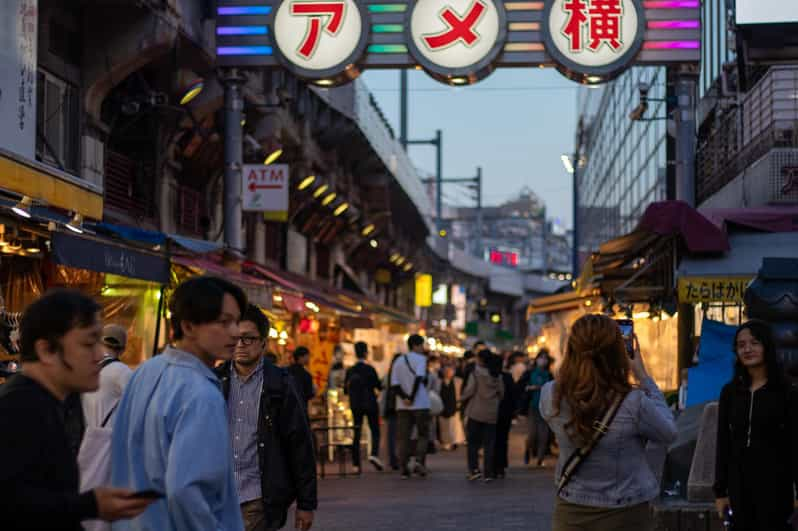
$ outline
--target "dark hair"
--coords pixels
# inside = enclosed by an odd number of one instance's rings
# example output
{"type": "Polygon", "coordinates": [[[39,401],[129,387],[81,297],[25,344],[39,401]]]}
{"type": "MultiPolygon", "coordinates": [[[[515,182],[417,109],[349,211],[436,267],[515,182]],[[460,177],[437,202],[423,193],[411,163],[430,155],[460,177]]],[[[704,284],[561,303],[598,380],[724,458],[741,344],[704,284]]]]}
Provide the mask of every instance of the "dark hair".
{"type": "Polygon", "coordinates": [[[536,363],[538,359],[539,359],[543,356],[545,356],[546,360],[547,360],[546,369],[550,369],[551,363],[552,365],[553,360],[547,348],[542,348],[539,352],[535,358],[536,363]]]}
{"type": "Polygon", "coordinates": [[[359,359],[364,359],[367,357],[368,347],[366,343],[361,341],[354,344],[356,357],[359,359]]]}
{"type": "Polygon", "coordinates": [[[309,355],[310,353],[309,349],[303,346],[300,346],[295,349],[293,353],[293,358],[295,362],[298,362],[300,358],[304,357],[305,355],[309,355]]]}
{"type": "Polygon", "coordinates": [[[197,324],[211,323],[221,316],[224,295],[229,294],[235,299],[241,313],[245,312],[247,305],[246,297],[242,289],[226,280],[217,277],[205,276],[191,278],[180,283],[175,290],[170,298],[169,307],[171,314],[171,321],[172,333],[175,340],[179,340],[183,338],[182,322],[197,324]]]}
{"type": "Polygon", "coordinates": [[[469,360],[473,358],[474,358],[475,355],[473,351],[471,350],[467,350],[464,352],[463,359],[465,360],[469,360]]]}
{"type": "Polygon", "coordinates": [[[39,361],[35,349],[36,341],[43,339],[47,341],[51,349],[60,349],[60,340],[71,330],[75,328],[84,328],[97,324],[97,314],[102,309],[95,301],[82,293],[72,290],[59,289],[49,292],[30,305],[23,314],[20,325],[20,361],[39,361]]]}
{"type": "Polygon", "coordinates": [[[264,356],[264,358],[274,365],[278,364],[278,357],[275,353],[271,352],[267,352],[264,356]]]}
{"type": "Polygon", "coordinates": [[[425,341],[423,337],[417,334],[414,334],[409,337],[407,341],[408,347],[411,351],[415,347],[419,345],[423,345],[425,341]]]}
{"type": "Polygon", "coordinates": [[[785,376],[783,367],[780,360],[776,349],[776,345],[772,329],[769,324],[764,321],[756,319],[752,319],[739,326],[735,334],[734,341],[732,347],[735,355],[734,378],[737,383],[746,387],[751,385],[751,380],[750,375],[745,367],[740,361],[737,352],[737,340],[740,333],[744,330],[749,330],[752,336],[759,341],[763,345],[764,355],[764,361],[766,366],[768,382],[779,385],[785,382],[785,376]]]}
{"type": "Polygon", "coordinates": [[[248,321],[254,323],[261,337],[265,339],[268,335],[270,328],[270,323],[268,319],[258,307],[252,304],[249,304],[241,317],[240,321],[248,321]]]}

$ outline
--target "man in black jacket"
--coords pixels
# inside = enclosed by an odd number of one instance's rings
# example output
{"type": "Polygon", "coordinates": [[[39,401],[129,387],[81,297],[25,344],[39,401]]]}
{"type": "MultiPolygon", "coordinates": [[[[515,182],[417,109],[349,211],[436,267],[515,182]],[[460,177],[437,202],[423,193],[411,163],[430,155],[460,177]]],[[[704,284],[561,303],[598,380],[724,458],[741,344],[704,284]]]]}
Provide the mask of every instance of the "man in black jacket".
{"type": "Polygon", "coordinates": [[[79,473],[76,459],[65,424],[67,411],[65,401],[69,394],[96,390],[99,386],[99,363],[102,359],[100,308],[93,300],[77,292],[57,291],[48,294],[32,304],[25,312],[20,326],[22,371],[0,387],[0,455],[6,457],[0,471],[0,530],[26,530],[71,531],[82,530],[81,520],[98,518],[107,521],[136,517],[154,500],[134,497],[131,490],[101,487],[79,494],[79,473]]]}
{"type": "Polygon", "coordinates": [[[300,396],[303,400],[306,413],[309,401],[313,399],[315,395],[315,388],[312,376],[306,369],[310,362],[310,352],[308,348],[301,346],[294,349],[293,356],[294,363],[288,367],[288,373],[292,376],[300,396]]]}
{"type": "Polygon", "coordinates": [[[355,345],[355,351],[358,362],[346,371],[344,390],[349,396],[354,425],[353,452],[353,465],[359,474],[360,468],[360,442],[362,426],[364,415],[368,419],[371,436],[371,454],[368,461],[379,471],[384,470],[384,465],[379,458],[380,436],[378,405],[376,395],[383,387],[375,369],[366,361],[368,350],[366,343],[358,341],[355,345]]]}
{"type": "Polygon", "coordinates": [[[303,403],[287,371],[275,366],[263,356],[270,326],[268,320],[257,307],[250,305],[239,322],[239,336],[233,361],[225,363],[217,369],[227,403],[234,458],[234,470],[246,531],[270,531],[282,528],[286,524],[288,507],[296,500],[296,529],[307,530],[312,526],[317,500],[316,466],[313,442],[303,403]]]}

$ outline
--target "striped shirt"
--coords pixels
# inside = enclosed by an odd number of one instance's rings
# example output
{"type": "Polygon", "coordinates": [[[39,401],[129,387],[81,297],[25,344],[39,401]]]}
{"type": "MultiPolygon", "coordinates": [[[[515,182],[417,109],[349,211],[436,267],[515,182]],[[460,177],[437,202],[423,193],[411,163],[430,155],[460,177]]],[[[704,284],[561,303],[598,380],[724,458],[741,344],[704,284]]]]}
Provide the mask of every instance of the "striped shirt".
{"type": "Polygon", "coordinates": [[[230,390],[228,400],[228,421],[232,442],[235,478],[241,503],[262,498],[261,481],[257,448],[258,418],[261,392],[263,384],[263,360],[261,360],[252,374],[245,379],[241,378],[233,367],[231,367],[230,390]]]}

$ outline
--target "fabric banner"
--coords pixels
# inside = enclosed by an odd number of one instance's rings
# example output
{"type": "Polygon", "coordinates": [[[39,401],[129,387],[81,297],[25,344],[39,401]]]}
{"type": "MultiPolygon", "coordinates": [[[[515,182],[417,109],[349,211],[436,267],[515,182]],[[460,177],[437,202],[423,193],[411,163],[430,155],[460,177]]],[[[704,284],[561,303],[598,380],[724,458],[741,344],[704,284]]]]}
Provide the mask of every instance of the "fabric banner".
{"type": "Polygon", "coordinates": [[[710,401],[718,400],[722,387],[732,379],[735,354],[733,350],[733,344],[736,327],[719,322],[705,319],[702,324],[702,331],[699,350],[699,365],[688,370],[688,380],[687,407],[710,401]]]}

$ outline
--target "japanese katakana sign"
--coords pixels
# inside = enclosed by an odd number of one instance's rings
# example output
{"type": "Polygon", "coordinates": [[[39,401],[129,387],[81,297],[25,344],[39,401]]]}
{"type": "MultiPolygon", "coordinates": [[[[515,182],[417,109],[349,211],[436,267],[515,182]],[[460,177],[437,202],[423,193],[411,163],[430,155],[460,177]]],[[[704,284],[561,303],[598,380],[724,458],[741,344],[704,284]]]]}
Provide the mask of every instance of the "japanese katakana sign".
{"type": "Polygon", "coordinates": [[[610,79],[628,67],[642,48],[645,25],[645,16],[640,3],[632,0],[552,0],[546,3],[542,28],[548,51],[565,75],[580,81],[592,82],[591,77],[597,80],[610,79]]]}
{"type": "Polygon", "coordinates": [[[738,304],[742,304],[745,291],[753,277],[680,277],[678,281],[678,294],[679,302],[685,303],[714,302],[724,302],[738,304]]]}
{"type": "Polygon", "coordinates": [[[352,78],[358,75],[356,70],[347,75],[347,70],[354,69],[355,64],[365,51],[367,33],[367,17],[360,4],[353,0],[289,0],[283,2],[276,12],[274,24],[274,39],[278,51],[294,72],[304,77],[335,79],[343,75],[352,78]]]}
{"type": "Polygon", "coordinates": [[[444,77],[457,83],[457,78],[462,76],[464,84],[469,76],[479,76],[482,71],[490,72],[492,64],[501,52],[506,32],[506,17],[503,3],[490,0],[418,0],[412,7],[405,26],[408,32],[407,41],[412,55],[433,77],[444,77]]]}
{"type": "Polygon", "coordinates": [[[283,164],[264,165],[260,164],[247,164],[242,167],[242,210],[247,211],[263,212],[266,219],[272,221],[286,221],[289,207],[289,193],[290,171],[289,165],[283,164]]]}

